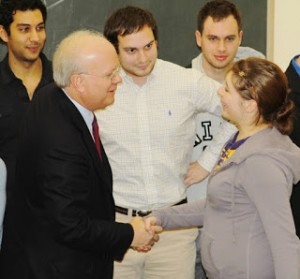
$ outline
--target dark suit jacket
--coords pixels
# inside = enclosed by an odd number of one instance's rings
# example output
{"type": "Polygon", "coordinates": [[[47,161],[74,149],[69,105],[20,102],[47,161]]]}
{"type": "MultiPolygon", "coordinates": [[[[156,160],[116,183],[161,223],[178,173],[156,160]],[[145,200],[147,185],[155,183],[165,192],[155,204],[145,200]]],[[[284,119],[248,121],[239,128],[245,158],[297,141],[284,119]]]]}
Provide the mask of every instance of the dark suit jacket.
{"type": "MultiPolygon", "coordinates": [[[[292,63],[290,63],[285,73],[288,79],[290,89],[292,90],[290,96],[290,98],[294,101],[296,108],[295,113],[294,124],[294,128],[292,133],[290,136],[292,140],[296,145],[300,147],[300,78],[293,66],[292,63]]],[[[297,236],[300,237],[300,182],[294,186],[291,198],[291,205],[295,223],[297,236]]]]}
{"type": "Polygon", "coordinates": [[[87,279],[112,278],[113,260],[122,258],[133,238],[133,228],[128,224],[122,224],[114,222],[115,214],[114,203],[112,195],[112,176],[110,166],[102,146],[103,162],[101,162],[91,135],[80,113],[64,92],[53,84],[43,87],[42,92],[37,92],[30,107],[21,136],[21,149],[17,164],[17,181],[24,204],[23,210],[17,214],[19,220],[26,220],[26,227],[19,228],[19,232],[23,239],[30,272],[30,279],[52,279],[56,278],[67,279],[87,279]]]}

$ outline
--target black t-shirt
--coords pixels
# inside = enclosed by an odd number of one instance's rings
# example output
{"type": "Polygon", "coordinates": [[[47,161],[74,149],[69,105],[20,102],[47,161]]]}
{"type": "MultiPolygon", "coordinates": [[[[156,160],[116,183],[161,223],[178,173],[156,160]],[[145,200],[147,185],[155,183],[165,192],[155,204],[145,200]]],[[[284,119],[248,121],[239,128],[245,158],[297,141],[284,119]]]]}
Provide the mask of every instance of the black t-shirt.
{"type": "MultiPolygon", "coordinates": [[[[21,128],[23,118],[30,103],[30,100],[26,89],[21,80],[16,77],[11,70],[8,63],[8,55],[0,62],[0,156],[6,164],[7,170],[7,191],[8,201],[14,182],[16,158],[18,150],[19,129],[21,128]]],[[[40,55],[42,62],[42,78],[35,91],[35,92],[47,84],[53,81],[52,64],[43,53],[40,55]]]]}

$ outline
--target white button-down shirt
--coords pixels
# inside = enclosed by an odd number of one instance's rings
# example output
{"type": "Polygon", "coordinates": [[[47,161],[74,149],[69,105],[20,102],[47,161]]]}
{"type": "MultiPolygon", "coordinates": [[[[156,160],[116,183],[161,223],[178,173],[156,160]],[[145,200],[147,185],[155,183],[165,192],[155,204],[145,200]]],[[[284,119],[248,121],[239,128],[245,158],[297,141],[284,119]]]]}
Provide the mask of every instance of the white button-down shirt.
{"type": "Polygon", "coordinates": [[[93,138],[92,123],[94,119],[94,113],[86,108],[84,107],[68,95],[68,93],[63,89],[62,89],[66,95],[75,106],[78,110],[85,122],[89,130],[91,135],[95,142],[94,136],[93,138]]]}
{"type": "MultiPolygon", "coordinates": [[[[196,130],[195,118],[198,112],[205,111],[220,115],[220,101],[217,91],[219,84],[206,76],[192,69],[186,69],[174,64],[158,59],[155,66],[146,83],[140,87],[134,83],[131,77],[121,70],[123,81],[118,87],[115,98],[115,103],[104,110],[100,110],[96,112],[101,132],[100,136],[110,162],[113,174],[113,191],[116,205],[128,208],[148,210],[162,208],[173,204],[186,197],[186,188],[183,182],[186,171],[191,159],[196,130]]],[[[231,131],[226,131],[225,123],[220,130],[221,135],[216,145],[209,147],[200,160],[203,167],[210,170],[216,162],[221,147],[231,135],[231,131]]]]}

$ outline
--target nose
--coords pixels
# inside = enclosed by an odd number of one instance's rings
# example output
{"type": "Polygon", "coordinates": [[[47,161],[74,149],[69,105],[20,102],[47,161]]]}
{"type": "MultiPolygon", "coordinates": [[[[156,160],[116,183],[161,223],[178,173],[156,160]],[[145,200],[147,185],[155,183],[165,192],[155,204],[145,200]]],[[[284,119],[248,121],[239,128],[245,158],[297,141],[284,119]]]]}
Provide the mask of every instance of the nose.
{"type": "Polygon", "coordinates": [[[39,36],[37,30],[33,28],[30,33],[30,40],[33,41],[39,41],[39,36]]]}
{"type": "Polygon", "coordinates": [[[117,72],[113,78],[112,77],[112,82],[115,84],[117,84],[121,82],[122,80],[122,78],[120,74],[118,73],[117,72]]]}
{"type": "Polygon", "coordinates": [[[139,54],[139,58],[138,56],[140,62],[145,62],[147,60],[147,56],[144,50],[140,50],[139,54]]]}
{"type": "Polygon", "coordinates": [[[218,48],[220,51],[224,51],[226,48],[224,40],[220,40],[219,39],[218,48]]]}

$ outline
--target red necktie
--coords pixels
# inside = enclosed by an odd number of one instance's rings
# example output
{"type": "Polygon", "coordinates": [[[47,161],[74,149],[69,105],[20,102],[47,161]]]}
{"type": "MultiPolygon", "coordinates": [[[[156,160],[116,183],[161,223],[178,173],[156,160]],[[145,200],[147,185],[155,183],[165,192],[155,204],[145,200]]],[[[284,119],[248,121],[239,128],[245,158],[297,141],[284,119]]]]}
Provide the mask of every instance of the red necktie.
{"type": "Polygon", "coordinates": [[[93,135],[96,147],[97,150],[101,160],[102,160],[102,156],[100,144],[99,129],[96,118],[94,115],[94,119],[92,123],[92,127],[93,135]]]}

